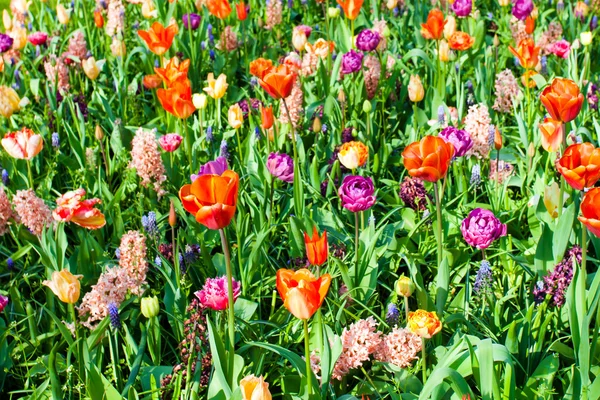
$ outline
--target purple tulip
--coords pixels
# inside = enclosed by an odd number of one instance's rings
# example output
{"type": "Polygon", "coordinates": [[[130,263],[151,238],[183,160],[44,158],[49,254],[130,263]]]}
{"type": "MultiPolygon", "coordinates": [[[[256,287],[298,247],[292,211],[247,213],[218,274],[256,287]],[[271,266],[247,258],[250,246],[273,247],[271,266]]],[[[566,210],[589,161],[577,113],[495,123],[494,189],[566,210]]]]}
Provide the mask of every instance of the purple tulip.
{"type": "Polygon", "coordinates": [[[185,14],[182,16],[182,20],[185,27],[185,29],[189,29],[190,24],[191,25],[191,29],[194,30],[198,29],[200,25],[201,20],[201,16],[197,14],[193,13],[188,13],[190,14],[185,14]]]}
{"type": "Polygon", "coordinates": [[[378,32],[369,29],[365,29],[359,33],[356,39],[356,45],[359,50],[369,52],[375,50],[380,43],[381,37],[378,32]]]}
{"type": "Polygon", "coordinates": [[[285,182],[292,183],[294,179],[294,166],[293,159],[289,155],[282,153],[277,152],[269,154],[266,166],[270,173],[275,177],[285,182]]]}
{"type": "Polygon", "coordinates": [[[455,157],[461,157],[465,155],[473,146],[473,142],[471,137],[468,132],[456,128],[452,126],[448,126],[442,130],[439,134],[439,136],[449,143],[453,144],[455,149],[455,157]]]}
{"type": "Polygon", "coordinates": [[[514,0],[513,3],[512,14],[519,20],[523,21],[530,15],[534,8],[534,4],[533,4],[532,0],[514,0]]]}
{"type": "Polygon", "coordinates": [[[361,69],[362,65],[363,54],[355,51],[356,50],[350,50],[349,52],[344,54],[342,58],[342,74],[350,74],[358,71],[361,69]]]}
{"type": "Polygon", "coordinates": [[[466,17],[471,13],[472,7],[472,0],[455,0],[451,7],[454,13],[459,17],[466,17]]]}
{"type": "Polygon", "coordinates": [[[348,175],[344,179],[339,189],[338,193],[341,199],[343,207],[352,212],[364,211],[372,207],[375,202],[374,189],[373,183],[371,178],[367,177],[348,175]]]}
{"type": "Polygon", "coordinates": [[[3,53],[11,49],[13,44],[13,40],[10,36],[6,34],[0,33],[0,53],[3,53]]]}
{"type": "Polygon", "coordinates": [[[198,174],[192,174],[191,177],[192,182],[196,180],[199,176],[206,175],[222,175],[228,168],[226,157],[220,156],[216,160],[208,162],[200,167],[198,174]]]}
{"type": "Polygon", "coordinates": [[[491,211],[480,208],[477,208],[470,212],[470,214],[463,221],[461,225],[461,232],[466,242],[470,245],[479,249],[485,249],[489,247],[493,241],[507,234],[507,226],[498,219],[495,216],[491,211]]]}

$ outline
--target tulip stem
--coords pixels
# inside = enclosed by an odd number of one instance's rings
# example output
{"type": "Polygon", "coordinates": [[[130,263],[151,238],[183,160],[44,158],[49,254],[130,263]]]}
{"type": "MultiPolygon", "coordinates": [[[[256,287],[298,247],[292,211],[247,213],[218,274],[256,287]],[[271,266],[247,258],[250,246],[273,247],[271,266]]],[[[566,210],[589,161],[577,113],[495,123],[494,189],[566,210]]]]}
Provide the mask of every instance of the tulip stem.
{"type": "Polygon", "coordinates": [[[224,229],[219,229],[226,265],[226,270],[228,286],[228,320],[229,342],[229,364],[228,368],[230,385],[233,386],[234,373],[235,347],[234,304],[233,286],[231,265],[229,249],[228,247],[224,229]]]}
{"type": "Polygon", "coordinates": [[[426,364],[426,339],[422,337],[422,374],[423,386],[426,382],[427,377],[426,364]]]}
{"type": "Polygon", "coordinates": [[[443,245],[442,247],[443,240],[442,236],[443,232],[442,225],[442,217],[440,200],[440,196],[437,183],[434,183],[434,189],[435,201],[437,216],[437,255],[438,269],[441,265],[442,261],[443,245]]]}
{"type": "Polygon", "coordinates": [[[359,246],[360,248],[359,239],[359,212],[355,212],[355,243],[356,263],[357,272],[358,274],[359,256],[359,246]]]}
{"type": "Polygon", "coordinates": [[[187,154],[191,173],[194,173],[194,171],[192,159],[192,146],[193,144],[190,136],[188,130],[187,122],[184,118],[182,121],[184,126],[185,141],[187,145],[187,154]]]}
{"type": "Polygon", "coordinates": [[[582,251],[581,270],[581,279],[583,279],[584,288],[585,288],[587,276],[586,278],[587,270],[586,272],[587,250],[587,229],[586,225],[582,223],[582,229],[581,240],[582,238],[581,247],[582,251]]]}
{"type": "Polygon", "coordinates": [[[27,163],[28,177],[30,184],[32,191],[34,187],[34,183],[32,175],[31,166],[31,161],[29,160],[26,161],[27,163]]]}
{"type": "Polygon", "coordinates": [[[409,305],[408,298],[407,296],[403,296],[404,298],[404,305],[405,309],[406,323],[408,323],[409,309],[409,305]]]}
{"type": "Polygon", "coordinates": [[[310,351],[309,338],[308,319],[303,319],[304,327],[305,349],[306,375],[307,379],[307,390],[308,398],[310,398],[312,391],[312,373],[310,361],[310,351]]]}

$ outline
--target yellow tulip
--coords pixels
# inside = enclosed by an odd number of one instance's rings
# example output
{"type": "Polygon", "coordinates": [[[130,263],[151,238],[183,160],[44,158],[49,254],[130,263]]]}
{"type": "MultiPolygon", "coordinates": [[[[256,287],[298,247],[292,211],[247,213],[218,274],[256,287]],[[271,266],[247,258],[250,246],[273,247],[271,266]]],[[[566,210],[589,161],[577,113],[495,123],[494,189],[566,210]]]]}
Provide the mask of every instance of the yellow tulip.
{"type": "Polygon", "coordinates": [[[419,76],[417,75],[411,75],[410,80],[408,87],[408,92],[410,101],[415,102],[421,101],[424,97],[425,92],[419,76]]]}
{"type": "Polygon", "coordinates": [[[4,9],[3,12],[3,22],[5,29],[6,32],[10,31],[12,27],[12,20],[10,16],[10,15],[6,9],[4,9]]]}
{"type": "Polygon", "coordinates": [[[555,182],[553,182],[549,186],[544,187],[544,194],[543,201],[546,208],[548,212],[552,218],[558,218],[558,204],[560,196],[560,192],[559,185],[555,182]]]}
{"type": "Polygon", "coordinates": [[[410,278],[403,275],[397,280],[395,288],[396,292],[399,296],[407,297],[411,296],[415,288],[414,284],[410,278]]]}
{"type": "Polygon", "coordinates": [[[89,79],[94,80],[97,78],[100,73],[100,70],[98,66],[94,57],[90,57],[87,59],[82,61],[82,66],[84,71],[86,75],[89,79]]]}
{"type": "Polygon", "coordinates": [[[446,40],[442,39],[439,44],[439,60],[443,62],[448,62],[450,53],[449,46],[446,40]]]}
{"type": "Polygon", "coordinates": [[[27,30],[23,27],[14,27],[10,33],[10,37],[11,36],[13,40],[13,44],[12,48],[15,50],[20,50],[24,48],[27,43],[27,30]]]}
{"type": "Polygon", "coordinates": [[[220,74],[218,78],[215,81],[213,73],[209,73],[207,78],[208,86],[202,89],[210,96],[214,99],[218,99],[222,98],[225,94],[228,87],[226,80],[227,78],[225,74],[220,74]]]}
{"type": "Polygon", "coordinates": [[[20,104],[20,99],[16,91],[10,87],[4,86],[0,86],[0,115],[6,118],[10,118],[12,114],[20,109],[19,102],[20,104]]]}
{"type": "Polygon", "coordinates": [[[587,46],[591,44],[592,40],[592,33],[589,31],[585,32],[582,32],[580,35],[580,40],[582,45],[587,46]]]}
{"type": "Polygon", "coordinates": [[[69,13],[62,4],[57,4],[56,8],[57,16],[59,22],[64,25],[68,24],[68,23],[70,19],[70,15],[69,13]]]}
{"type": "Polygon", "coordinates": [[[242,400],[271,400],[272,398],[271,394],[269,390],[269,384],[265,382],[262,376],[258,377],[253,375],[249,375],[240,381],[240,386],[242,394],[242,400]]]}
{"type": "Polygon", "coordinates": [[[158,297],[155,296],[151,297],[145,297],[141,299],[141,311],[144,316],[149,319],[157,316],[160,310],[159,302],[158,297]]]}
{"type": "Polygon", "coordinates": [[[206,94],[202,93],[197,93],[192,96],[192,101],[194,105],[195,108],[199,110],[204,109],[207,107],[207,98],[206,94]]]}
{"type": "Polygon", "coordinates": [[[455,18],[451,15],[449,15],[446,20],[446,24],[444,26],[444,31],[443,29],[444,37],[447,40],[456,32],[457,28],[457,23],[455,18]]]}
{"type": "Polygon", "coordinates": [[[240,128],[243,124],[243,113],[241,107],[236,103],[229,108],[228,113],[228,121],[230,125],[231,126],[235,129],[236,129],[240,128]]]}
{"type": "Polygon", "coordinates": [[[64,303],[73,304],[77,302],[79,298],[81,285],[79,280],[84,276],[82,275],[74,275],[66,269],[59,272],[55,271],[52,275],[52,280],[45,280],[42,285],[48,286],[59,299],[64,303]]]}

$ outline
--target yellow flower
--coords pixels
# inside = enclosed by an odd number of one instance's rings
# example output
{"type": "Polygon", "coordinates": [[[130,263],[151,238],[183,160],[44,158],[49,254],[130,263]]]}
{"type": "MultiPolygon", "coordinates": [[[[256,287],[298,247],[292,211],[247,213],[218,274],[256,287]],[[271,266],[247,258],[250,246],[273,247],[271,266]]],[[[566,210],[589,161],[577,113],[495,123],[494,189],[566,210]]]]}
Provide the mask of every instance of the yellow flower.
{"type": "Polygon", "coordinates": [[[269,384],[265,382],[262,376],[258,377],[253,375],[249,375],[240,381],[240,386],[242,394],[242,400],[271,400],[272,398],[271,394],[269,390],[269,384]]]}
{"type": "Polygon", "coordinates": [[[207,98],[206,94],[202,93],[197,93],[192,96],[192,101],[194,105],[195,108],[199,110],[204,109],[206,108],[207,104],[207,98]]]}
{"type": "Polygon", "coordinates": [[[424,97],[424,89],[419,76],[417,75],[410,75],[410,81],[408,87],[408,92],[410,101],[417,102],[421,101],[424,97]]]}
{"type": "Polygon", "coordinates": [[[141,299],[141,306],[140,304],[142,314],[147,318],[152,318],[158,315],[160,309],[158,297],[154,296],[152,297],[145,297],[141,299]]]}
{"type": "Polygon", "coordinates": [[[587,46],[591,44],[592,42],[592,33],[589,31],[585,32],[581,32],[580,36],[580,40],[582,45],[587,46]]]}
{"type": "Polygon", "coordinates": [[[435,312],[430,312],[423,310],[417,310],[417,311],[409,313],[408,320],[408,328],[414,333],[423,338],[428,339],[442,330],[442,324],[435,312]]]}
{"type": "Polygon", "coordinates": [[[444,62],[448,62],[449,60],[449,46],[446,40],[442,39],[439,44],[439,57],[440,61],[444,62]]]}
{"type": "Polygon", "coordinates": [[[0,86],[0,115],[6,118],[10,118],[12,114],[20,109],[19,102],[20,104],[20,99],[16,91],[10,87],[4,86],[0,86]]]}
{"type": "Polygon", "coordinates": [[[64,25],[68,24],[68,23],[70,19],[70,15],[62,4],[57,4],[56,8],[57,16],[59,22],[64,25]]]}
{"type": "Polygon", "coordinates": [[[82,66],[84,71],[86,75],[89,79],[94,80],[99,76],[100,70],[98,65],[94,57],[90,57],[87,59],[82,61],[82,66]]]}
{"type": "Polygon", "coordinates": [[[24,48],[27,43],[27,30],[23,27],[14,27],[11,32],[10,35],[11,36],[13,40],[13,44],[12,48],[15,50],[20,50],[24,48]]]}
{"type": "Polygon", "coordinates": [[[202,89],[210,96],[214,99],[218,99],[222,98],[225,94],[228,87],[226,80],[227,78],[225,74],[220,74],[218,78],[215,81],[213,73],[209,73],[207,78],[208,86],[202,89]]]}
{"type": "Polygon", "coordinates": [[[231,126],[235,129],[236,129],[240,128],[243,124],[243,113],[241,107],[236,103],[229,108],[228,113],[228,121],[230,125],[231,126]]]}
{"type": "Polygon", "coordinates": [[[395,288],[398,295],[405,297],[410,297],[412,294],[415,288],[414,284],[410,278],[403,275],[397,280],[395,288]]]}
{"type": "Polygon", "coordinates": [[[6,32],[10,31],[12,27],[12,20],[10,16],[10,15],[6,9],[4,9],[3,12],[3,22],[5,29],[6,32]]]}
{"type": "Polygon", "coordinates": [[[338,160],[339,158],[341,164],[348,169],[353,170],[360,166],[363,166],[366,162],[369,154],[367,146],[360,142],[355,141],[351,141],[343,144],[340,148],[338,155],[338,160]]]}
{"type": "Polygon", "coordinates": [[[74,275],[66,269],[59,272],[55,271],[52,275],[52,280],[45,280],[42,285],[48,286],[59,299],[64,303],[73,304],[77,302],[79,298],[81,285],[79,280],[84,276],[80,275],[74,275]]]}
{"type": "Polygon", "coordinates": [[[141,9],[142,14],[144,18],[149,19],[153,18],[157,18],[157,11],[153,1],[151,0],[144,0],[141,9]]]}
{"type": "Polygon", "coordinates": [[[447,40],[456,32],[457,28],[457,23],[455,18],[451,15],[449,15],[446,19],[446,23],[445,23],[443,32],[444,34],[444,38],[447,40]]]}
{"type": "Polygon", "coordinates": [[[560,196],[560,192],[559,185],[553,181],[549,186],[544,187],[544,194],[543,201],[546,208],[548,212],[553,219],[558,217],[558,204],[560,196]]]}

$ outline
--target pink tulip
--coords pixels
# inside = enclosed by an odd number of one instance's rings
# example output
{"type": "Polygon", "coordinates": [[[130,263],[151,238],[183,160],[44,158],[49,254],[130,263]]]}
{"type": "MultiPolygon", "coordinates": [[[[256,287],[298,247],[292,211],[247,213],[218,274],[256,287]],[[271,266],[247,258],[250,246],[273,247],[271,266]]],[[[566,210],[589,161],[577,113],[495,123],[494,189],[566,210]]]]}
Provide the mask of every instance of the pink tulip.
{"type": "Polygon", "coordinates": [[[182,136],[175,133],[171,133],[163,136],[159,138],[159,143],[163,150],[168,152],[172,152],[178,149],[183,139],[182,136]]]}

